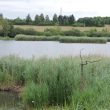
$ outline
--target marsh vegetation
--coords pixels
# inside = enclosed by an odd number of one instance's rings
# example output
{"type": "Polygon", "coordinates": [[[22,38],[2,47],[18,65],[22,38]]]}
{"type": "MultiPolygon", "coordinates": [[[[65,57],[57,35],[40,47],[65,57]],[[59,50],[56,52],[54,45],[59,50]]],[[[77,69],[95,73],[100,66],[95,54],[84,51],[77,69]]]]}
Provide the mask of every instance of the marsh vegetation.
{"type": "MultiPolygon", "coordinates": [[[[26,107],[42,108],[46,108],[49,106],[54,106],[58,105],[61,106],[65,106],[73,110],[81,108],[82,110],[86,109],[87,110],[92,110],[109,109],[109,100],[110,94],[109,95],[110,90],[109,88],[110,79],[109,81],[110,76],[109,71],[110,73],[110,59],[108,58],[100,58],[102,60],[99,62],[97,62],[84,66],[84,77],[83,79],[85,83],[83,87],[83,91],[80,87],[81,75],[80,62],[81,64],[80,58],[76,57],[75,58],[71,57],[64,57],[56,59],[43,58],[39,59],[29,59],[29,60],[17,57],[11,56],[9,57],[0,58],[0,88],[10,87],[15,86],[21,86],[22,88],[21,96],[22,100],[26,107]]],[[[89,60],[92,61],[95,59],[97,60],[100,57],[90,57],[89,60]]],[[[86,57],[84,57],[84,59],[89,59],[86,57]]]]}

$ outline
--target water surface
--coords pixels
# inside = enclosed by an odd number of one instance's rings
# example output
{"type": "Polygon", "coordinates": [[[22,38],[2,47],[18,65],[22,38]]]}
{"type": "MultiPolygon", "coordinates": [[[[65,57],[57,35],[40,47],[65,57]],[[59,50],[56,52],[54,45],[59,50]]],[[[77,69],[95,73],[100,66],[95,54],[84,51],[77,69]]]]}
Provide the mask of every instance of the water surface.
{"type": "Polygon", "coordinates": [[[1,56],[15,55],[22,56],[20,57],[30,58],[34,56],[35,57],[42,57],[46,56],[47,57],[52,57],[69,56],[79,56],[80,52],[80,51],[83,47],[84,51],[83,49],[83,55],[92,55],[109,56],[110,58],[110,43],[104,44],[96,44],[80,43],[61,43],[53,41],[4,41],[0,40],[0,56],[3,57],[1,56]]]}
{"type": "Polygon", "coordinates": [[[6,110],[21,110],[21,107],[22,105],[20,101],[21,101],[19,96],[18,95],[18,94],[10,92],[0,92],[0,110],[3,110],[1,109],[6,110]]]}

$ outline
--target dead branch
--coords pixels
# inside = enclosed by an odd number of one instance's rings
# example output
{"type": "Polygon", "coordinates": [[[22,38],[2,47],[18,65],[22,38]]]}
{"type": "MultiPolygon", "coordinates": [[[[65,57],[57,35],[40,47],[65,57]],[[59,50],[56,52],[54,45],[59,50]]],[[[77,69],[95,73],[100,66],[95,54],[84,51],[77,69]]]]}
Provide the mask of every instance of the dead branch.
{"type": "Polygon", "coordinates": [[[84,73],[84,66],[89,64],[90,63],[95,63],[101,61],[101,59],[91,61],[87,60],[84,61],[82,55],[82,51],[85,49],[81,49],[80,52],[80,56],[81,64],[80,62],[81,70],[81,75],[80,84],[80,88],[83,89],[85,85],[85,81],[84,83],[85,80],[84,75],[83,71],[84,73]]]}

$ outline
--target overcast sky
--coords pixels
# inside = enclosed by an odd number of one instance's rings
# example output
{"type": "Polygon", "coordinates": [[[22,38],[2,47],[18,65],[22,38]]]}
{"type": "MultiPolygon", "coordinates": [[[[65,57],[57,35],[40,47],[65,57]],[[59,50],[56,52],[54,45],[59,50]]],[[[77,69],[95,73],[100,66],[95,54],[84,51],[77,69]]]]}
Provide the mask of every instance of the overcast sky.
{"type": "Polygon", "coordinates": [[[25,17],[29,12],[33,19],[36,14],[44,13],[44,15],[48,15],[47,14],[51,17],[52,17],[54,13],[60,14],[60,10],[62,9],[62,15],[67,15],[74,14],[74,15],[76,19],[80,17],[95,16],[110,16],[110,0],[0,0],[0,13],[3,13],[4,16],[8,18],[14,18],[18,17],[25,18],[25,17]]]}

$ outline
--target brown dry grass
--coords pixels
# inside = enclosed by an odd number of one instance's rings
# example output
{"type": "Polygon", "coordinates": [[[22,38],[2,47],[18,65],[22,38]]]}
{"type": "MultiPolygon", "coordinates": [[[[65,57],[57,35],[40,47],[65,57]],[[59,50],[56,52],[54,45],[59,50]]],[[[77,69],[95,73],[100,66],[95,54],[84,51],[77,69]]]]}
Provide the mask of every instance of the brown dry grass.
{"type": "Polygon", "coordinates": [[[77,29],[81,31],[87,31],[93,29],[97,29],[98,31],[102,31],[100,30],[105,29],[110,32],[110,25],[106,25],[105,27],[80,27],[66,26],[40,26],[26,25],[15,25],[15,27],[22,28],[23,29],[27,29],[31,28],[37,31],[42,32],[46,29],[49,28],[55,28],[59,27],[60,29],[64,31],[73,29],[77,29]]]}

